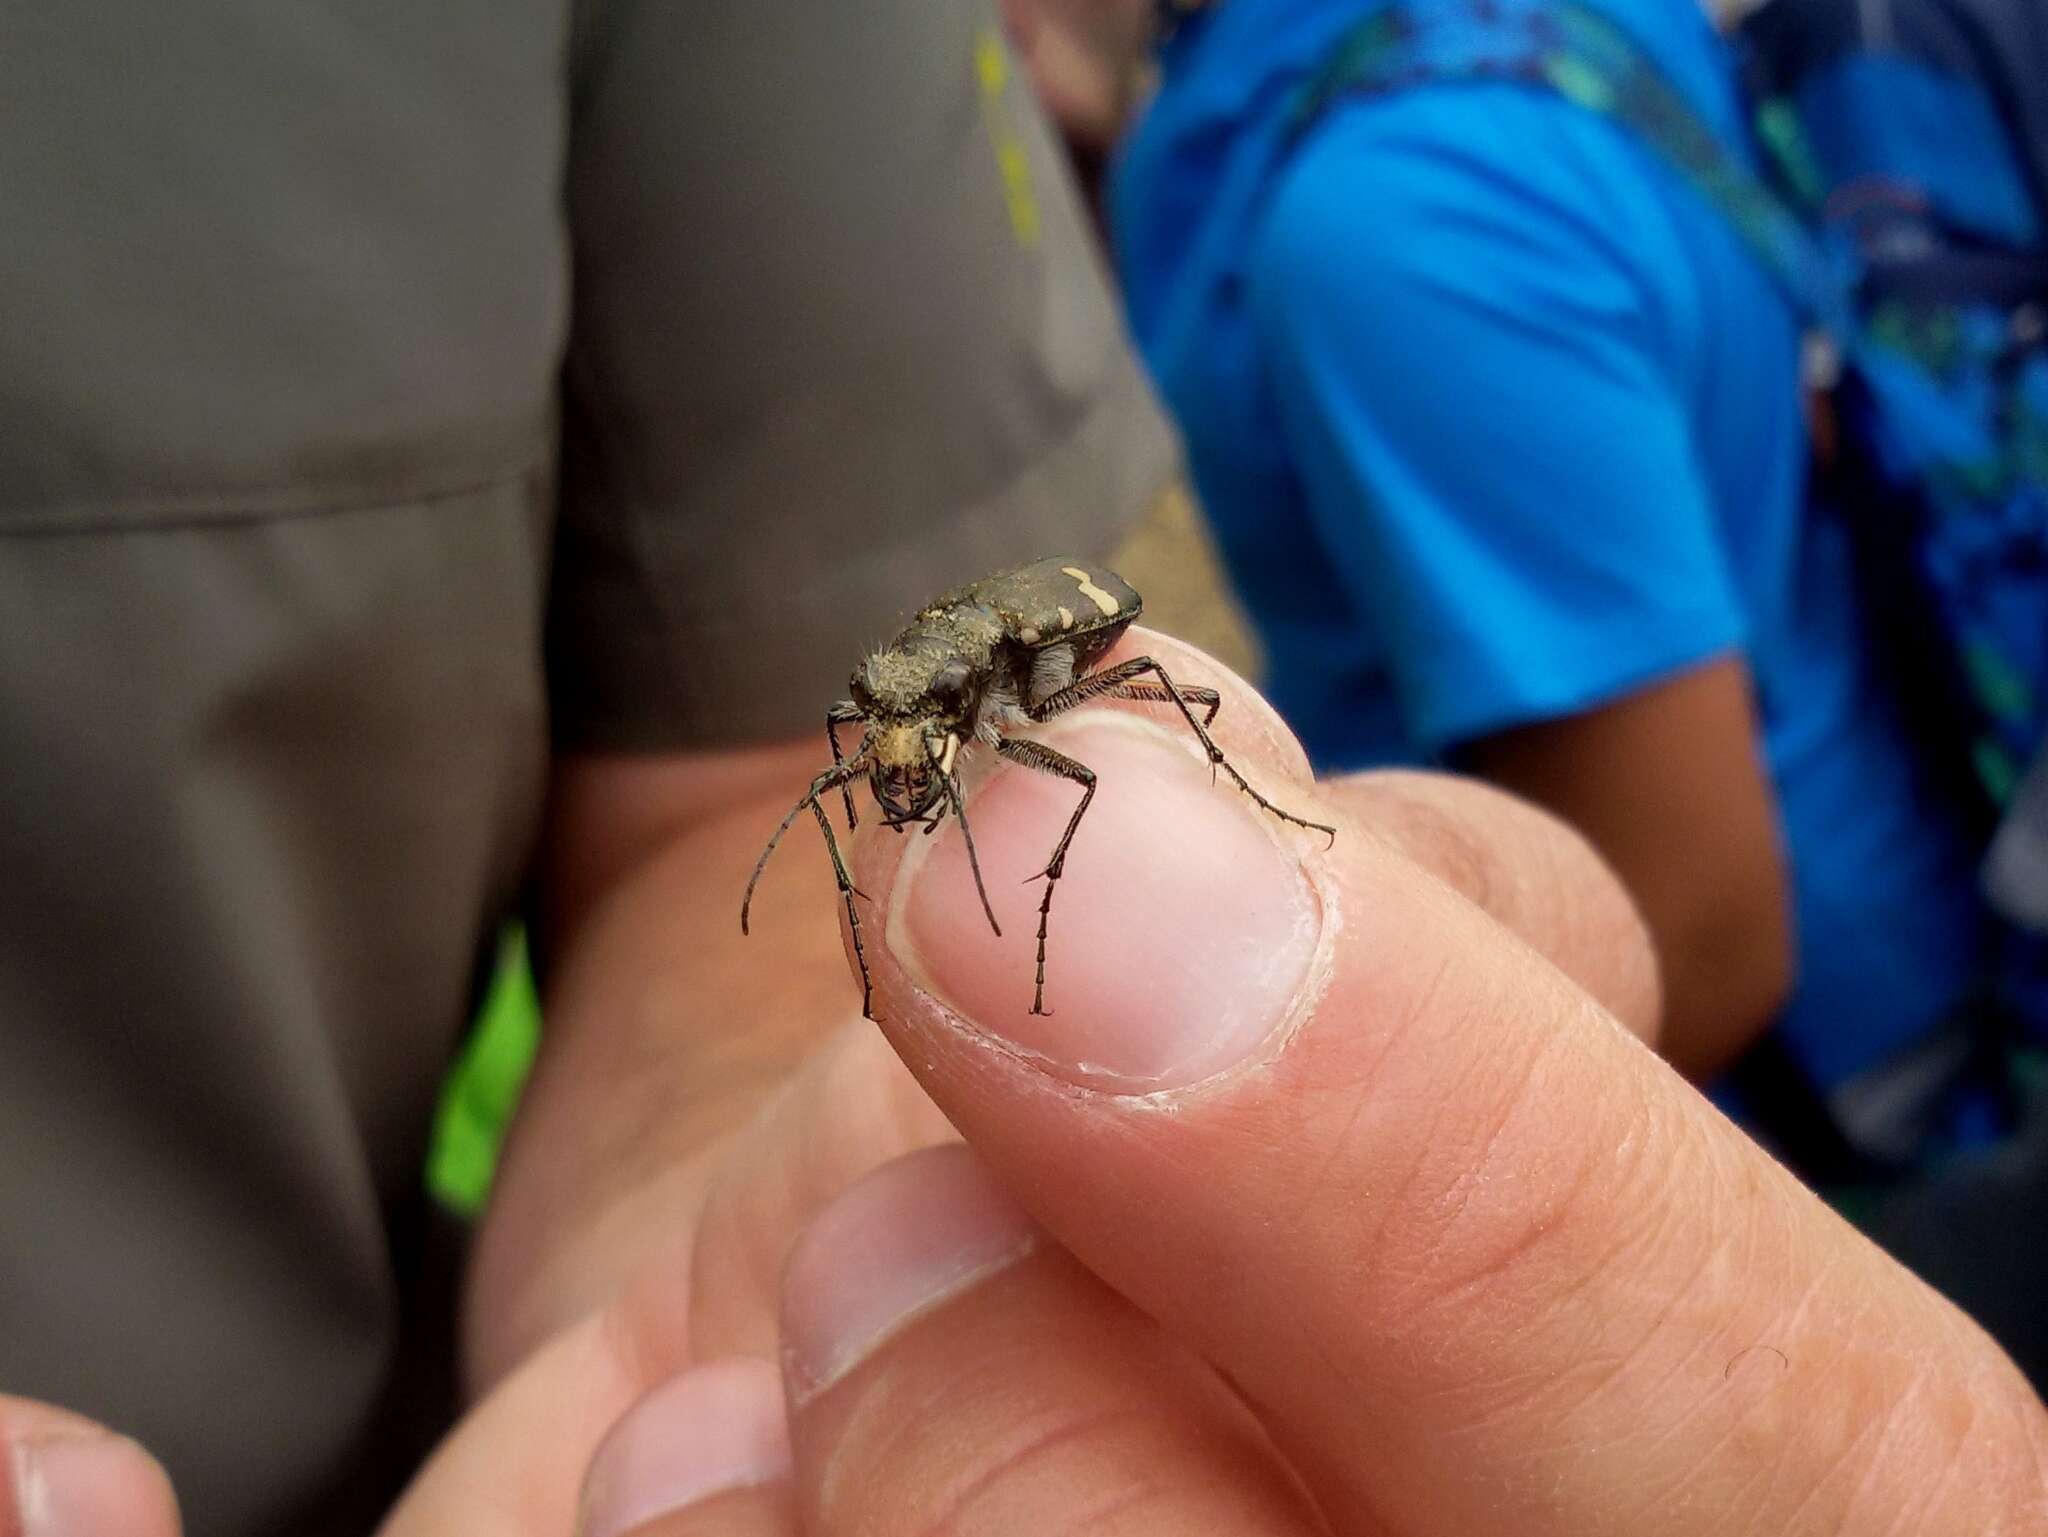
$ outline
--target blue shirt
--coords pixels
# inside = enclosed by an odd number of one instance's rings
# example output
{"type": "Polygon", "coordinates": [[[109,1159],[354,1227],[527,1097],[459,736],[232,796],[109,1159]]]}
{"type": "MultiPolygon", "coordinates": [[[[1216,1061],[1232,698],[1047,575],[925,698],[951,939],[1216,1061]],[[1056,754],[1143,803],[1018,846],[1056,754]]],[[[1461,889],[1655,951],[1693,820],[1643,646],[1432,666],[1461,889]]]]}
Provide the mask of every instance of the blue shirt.
{"type": "MultiPolygon", "coordinates": [[[[1541,91],[1513,84],[1436,83],[1334,105],[1300,138],[1289,118],[1301,87],[1366,7],[1334,0],[1232,0],[1186,26],[1164,52],[1162,89],[1119,162],[1111,206],[1134,331],[1187,438],[1196,481],[1270,653],[1270,692],[1324,768],[1437,762],[1460,744],[1507,727],[1586,710],[1737,650],[1752,668],[1793,873],[1800,981],[1783,1029],[1822,1086],[1835,1084],[1923,1033],[1968,988],[1978,962],[1979,922],[1966,849],[1922,787],[1860,636],[1844,530],[1802,507],[1805,452],[1795,320],[1787,303],[1721,216],[1625,128],[1541,91]]],[[[1692,0],[1599,0],[1736,154],[1748,155],[1728,57],[1692,0]]],[[[1455,18],[1460,0],[1417,0],[1416,8],[1455,18]]]]}

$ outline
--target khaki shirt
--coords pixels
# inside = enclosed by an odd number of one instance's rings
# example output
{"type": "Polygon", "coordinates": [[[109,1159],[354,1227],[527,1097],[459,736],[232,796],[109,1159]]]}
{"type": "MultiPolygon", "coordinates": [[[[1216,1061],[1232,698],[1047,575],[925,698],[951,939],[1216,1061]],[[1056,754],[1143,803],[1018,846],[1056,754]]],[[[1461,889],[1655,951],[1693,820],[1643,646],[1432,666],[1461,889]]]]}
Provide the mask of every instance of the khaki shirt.
{"type": "Polygon", "coordinates": [[[671,748],[813,731],[859,649],[940,588],[1049,551],[1101,551],[1172,473],[1173,447],[1132,364],[1080,217],[981,4],[495,0],[106,0],[8,9],[0,89],[0,1390],[56,1400],[140,1437],[167,1461],[196,1537],[363,1530],[418,1447],[398,1444],[431,1352],[401,1342],[406,1318],[443,1318],[415,1287],[424,1130],[493,933],[520,895],[553,750],[671,748]]]}

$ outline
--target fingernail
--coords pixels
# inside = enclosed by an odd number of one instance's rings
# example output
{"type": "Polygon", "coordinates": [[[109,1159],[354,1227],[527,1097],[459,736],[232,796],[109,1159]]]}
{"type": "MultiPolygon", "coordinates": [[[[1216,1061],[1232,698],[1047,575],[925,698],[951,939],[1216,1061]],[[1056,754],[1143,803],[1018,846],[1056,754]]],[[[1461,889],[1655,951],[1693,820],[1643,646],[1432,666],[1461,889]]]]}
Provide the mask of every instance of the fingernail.
{"type": "Polygon", "coordinates": [[[793,1248],[784,1277],[783,1311],[784,1371],[791,1401],[801,1404],[839,1380],[911,1320],[970,1289],[1031,1252],[1040,1234],[1034,1223],[958,1144],[907,1155],[850,1187],[809,1224],[793,1248]]]}
{"type": "Polygon", "coordinates": [[[729,1491],[776,1482],[791,1476],[792,1466],[781,1378],[774,1364],[763,1360],[737,1358],[696,1367],[650,1392],[622,1416],[600,1445],[585,1479],[579,1537],[620,1537],[660,1516],[729,1491]]]}
{"type": "MultiPolygon", "coordinates": [[[[1045,867],[1082,793],[1075,782],[1007,764],[970,797],[971,828],[1003,934],[997,939],[982,919],[957,824],[906,855],[892,895],[889,940],[908,972],[967,1025],[1022,1052],[1059,1077],[1113,1093],[1147,1093],[1194,1084],[1252,1055],[1287,1022],[1309,975],[1321,925],[1322,904],[1302,865],[1302,845],[1323,839],[1287,826],[1206,763],[1186,734],[1130,714],[1104,710],[1035,736],[1096,773],[1097,793],[1077,829],[1046,915],[1044,1014],[1033,1013],[1043,880],[1029,879],[1045,867]]],[[[1281,809],[1313,817],[1291,785],[1259,785],[1281,809]]]]}
{"type": "Polygon", "coordinates": [[[16,1526],[23,1537],[104,1537],[115,1532],[134,1537],[170,1537],[177,1529],[176,1505],[167,1474],[141,1446],[119,1435],[87,1433],[21,1440],[12,1446],[16,1526]]]}

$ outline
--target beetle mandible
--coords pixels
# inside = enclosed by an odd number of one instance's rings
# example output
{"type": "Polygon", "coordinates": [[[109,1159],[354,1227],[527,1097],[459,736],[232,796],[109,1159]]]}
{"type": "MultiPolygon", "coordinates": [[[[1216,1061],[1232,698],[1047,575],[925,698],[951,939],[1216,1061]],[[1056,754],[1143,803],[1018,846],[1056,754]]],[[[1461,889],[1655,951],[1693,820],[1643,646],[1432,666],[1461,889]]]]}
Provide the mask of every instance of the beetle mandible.
{"type": "Polygon", "coordinates": [[[741,928],[746,934],[752,894],[780,839],[807,808],[820,825],[849,923],[863,990],[863,1016],[872,1019],[872,989],[855,890],[823,803],[835,789],[843,798],[849,832],[857,825],[851,784],[865,775],[887,827],[935,830],[948,813],[958,819],[977,890],[991,928],[1001,934],[982,880],[958,773],[963,756],[985,745],[1013,763],[1074,782],[1082,795],[1042,871],[1045,888],[1039,906],[1033,1014],[1044,1014],[1046,940],[1051,902],[1069,848],[1095,793],[1096,776],[1088,767],[1043,743],[1007,732],[1047,721],[1094,699],[1106,697],[1174,705],[1198,739],[1210,763],[1262,808],[1284,821],[1335,837],[1335,829],[1279,809],[1241,776],[1206,730],[1221,705],[1216,689],[1178,684],[1152,656],[1136,657],[1090,672],[1143,610],[1139,593],[1114,572],[1073,558],[1053,557],[971,583],[935,598],[888,644],[865,660],[852,675],[849,700],[833,705],[825,717],[834,766],[820,773],[774,832],[752,871],[742,903],[741,928]],[[860,725],[863,738],[850,757],[842,750],[838,729],[860,725]]]}

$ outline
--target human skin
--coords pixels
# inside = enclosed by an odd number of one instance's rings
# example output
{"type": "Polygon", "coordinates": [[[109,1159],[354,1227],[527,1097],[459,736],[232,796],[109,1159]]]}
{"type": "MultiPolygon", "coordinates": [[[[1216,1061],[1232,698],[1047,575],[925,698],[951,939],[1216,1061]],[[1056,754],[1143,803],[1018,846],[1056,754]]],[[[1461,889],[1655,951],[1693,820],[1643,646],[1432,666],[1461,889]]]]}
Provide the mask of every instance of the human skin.
{"type": "Polygon", "coordinates": [[[1007,35],[1048,115],[1071,142],[1105,152],[1113,147],[1137,105],[1138,84],[1147,54],[1153,8],[1146,0],[1005,0],[1001,7],[1007,35]]]}
{"type": "Polygon", "coordinates": [[[1667,1004],[1659,1049],[1686,1077],[1705,1084],[1734,1064],[1780,1015],[1796,984],[1791,885],[1749,669],[1741,655],[1715,658],[1579,714],[1533,723],[1471,743],[1460,756],[1465,767],[1557,814],[1587,837],[1612,865],[1643,914],[1664,976],[1667,1004]]]}
{"type": "Polygon", "coordinates": [[[159,1464],[139,1445],[73,1413],[22,1398],[0,1395],[0,1537],[86,1537],[117,1533],[124,1537],[176,1537],[180,1525],[170,1481],[159,1464]]]}
{"type": "Polygon", "coordinates": [[[625,1292],[547,1341],[470,1414],[393,1513],[385,1537],[645,1536],[763,1537],[880,1531],[1198,1533],[2013,1533],[2043,1529],[2048,1415],[1983,1333],[1809,1197],[1644,1047],[1659,1005],[1639,920],[1586,845],[1525,805],[1468,782],[1404,774],[1312,785],[1289,738],[1244,686],[1159,637],[1139,637],[1174,673],[1225,688],[1218,738],[1255,784],[1290,810],[1337,821],[1337,843],[1273,828],[1171,735],[1085,713],[1054,737],[1095,765],[1103,786],[1054,903],[1047,1020],[1027,1015],[1036,888],[1024,886],[1071,804],[1004,769],[977,790],[976,838],[1007,935],[985,935],[954,834],[863,841],[857,877],[884,916],[874,955],[882,1031],[853,1022],[711,1162],[707,1195],[665,1214],[625,1292]],[[949,1135],[933,1101],[972,1144],[891,1159],[949,1135]]]}
{"type": "MultiPolygon", "coordinates": [[[[648,1270],[630,1296],[538,1354],[471,1417],[394,1517],[387,1535],[568,1533],[582,1504],[585,1537],[896,1531],[1468,1533],[2018,1533],[2042,1529],[2048,1415],[1981,1331],[1815,1202],[1642,1044],[1658,1005],[1638,919],[1586,846],[1531,809],[1479,786],[1418,776],[1371,776],[1314,787],[1290,741],[1249,692],[1228,679],[1219,739],[1248,775],[1289,810],[1336,817],[1338,842],[1271,829],[1169,734],[1083,717],[1052,737],[1095,765],[1104,785],[1055,904],[1048,1020],[1027,1014],[1035,891],[1007,878],[1036,868],[1068,805],[1006,769],[978,788],[977,842],[1007,935],[985,935],[955,837],[866,839],[856,876],[886,920],[874,950],[882,1031],[974,1149],[924,1152],[814,1206],[850,1164],[883,1154],[894,1112],[873,1109],[830,1171],[739,1156],[728,1168],[720,1222],[744,1211],[759,1264],[705,1268],[731,1232],[700,1231],[695,1267],[648,1270]],[[1209,1002],[1194,1010],[1174,966],[1194,964],[1209,1002]]],[[[803,1107],[803,1125],[880,1085],[872,1106],[905,1104],[896,1071],[856,1033],[839,1044],[857,1067],[803,1107]]],[[[1144,636],[1177,675],[1219,681],[1205,660],[1144,636]]]]}
{"type": "Polygon", "coordinates": [[[672,757],[576,759],[559,770],[546,841],[540,942],[547,1027],[474,1249],[463,1319],[467,1384],[479,1394],[557,1330],[601,1304],[707,1194],[718,1149],[859,1004],[838,952],[835,891],[822,859],[791,859],[759,893],[751,942],[738,931],[738,895],[764,838],[816,773],[823,742],[672,757]]]}

